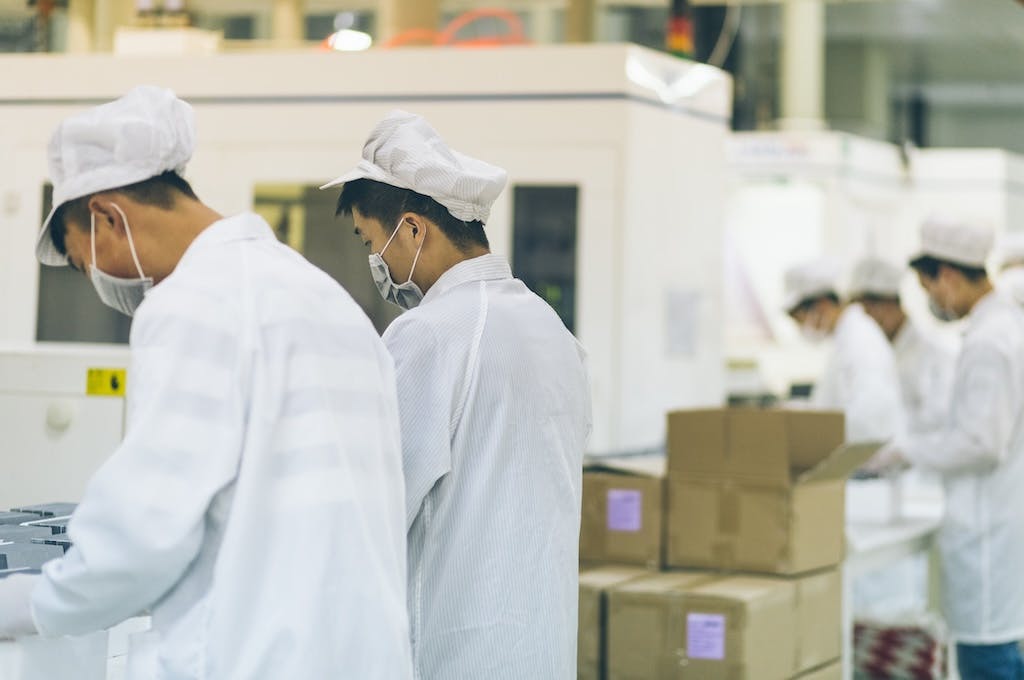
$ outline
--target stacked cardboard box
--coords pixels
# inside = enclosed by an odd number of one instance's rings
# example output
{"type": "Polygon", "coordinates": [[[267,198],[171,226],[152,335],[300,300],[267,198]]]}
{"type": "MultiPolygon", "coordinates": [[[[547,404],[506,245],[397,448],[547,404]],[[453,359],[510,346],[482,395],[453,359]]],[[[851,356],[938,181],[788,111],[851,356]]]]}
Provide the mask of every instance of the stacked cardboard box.
{"type": "MultiPolygon", "coordinates": [[[[842,561],[844,544],[844,485],[847,475],[873,455],[873,446],[845,447],[843,417],[838,413],[735,410],[702,410],[669,414],[667,476],[617,463],[585,474],[581,559],[591,562],[620,562],[674,569],[668,573],[588,582],[604,594],[606,624],[604,656],[593,652],[592,640],[602,638],[589,633],[588,657],[600,660],[581,669],[579,677],[615,680],[789,680],[829,680],[840,677],[842,584],[837,567],[842,561]],[[649,516],[663,493],[665,513],[660,523],[649,516]],[[602,657],[607,673],[600,675],[602,657]]],[[[581,618],[584,596],[594,602],[594,593],[581,587],[581,618]]]]}
{"type": "Polygon", "coordinates": [[[650,571],[635,567],[606,566],[587,570],[581,573],[579,581],[578,648],[578,680],[602,680],[607,677],[606,659],[608,620],[608,591],[613,587],[650,575],[650,571]]]}
{"type": "Polygon", "coordinates": [[[609,458],[585,468],[583,479],[583,501],[580,543],[580,560],[584,563],[637,565],[656,570],[664,565],[665,523],[665,458],[659,457],[609,458]]]}

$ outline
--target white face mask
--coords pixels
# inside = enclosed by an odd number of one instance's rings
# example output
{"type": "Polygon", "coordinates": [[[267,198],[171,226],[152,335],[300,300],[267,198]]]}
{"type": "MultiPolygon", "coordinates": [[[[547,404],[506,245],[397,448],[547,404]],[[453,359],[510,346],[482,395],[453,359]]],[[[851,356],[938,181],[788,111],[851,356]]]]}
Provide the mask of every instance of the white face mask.
{"type": "Polygon", "coordinates": [[[819,329],[811,324],[806,323],[801,326],[800,331],[805,341],[812,344],[819,344],[825,342],[829,337],[828,333],[819,329]]]}
{"type": "Polygon", "coordinates": [[[828,332],[819,328],[819,324],[822,316],[816,309],[812,309],[807,315],[800,327],[800,332],[805,341],[812,344],[819,344],[828,340],[829,336],[828,332]]]}
{"type": "Polygon", "coordinates": [[[368,258],[370,270],[376,286],[381,296],[386,300],[406,310],[416,307],[423,298],[423,294],[419,287],[411,280],[423,246],[422,240],[416,253],[408,279],[405,283],[397,284],[391,276],[389,268],[382,256],[397,234],[402,225],[401,221],[379,253],[371,253],[368,258]]]}
{"type": "Polygon", "coordinates": [[[929,296],[929,309],[933,315],[939,320],[945,322],[949,322],[956,321],[958,318],[956,314],[933,299],[929,296]]]}
{"type": "Polygon", "coordinates": [[[140,278],[118,278],[101,271],[95,264],[96,260],[95,234],[96,230],[95,213],[91,213],[91,241],[92,263],[90,267],[90,278],[101,301],[108,306],[128,316],[132,316],[154,283],[152,277],[145,277],[138,259],[126,216],[120,207],[112,203],[111,205],[122,217],[132,257],[140,278]]]}

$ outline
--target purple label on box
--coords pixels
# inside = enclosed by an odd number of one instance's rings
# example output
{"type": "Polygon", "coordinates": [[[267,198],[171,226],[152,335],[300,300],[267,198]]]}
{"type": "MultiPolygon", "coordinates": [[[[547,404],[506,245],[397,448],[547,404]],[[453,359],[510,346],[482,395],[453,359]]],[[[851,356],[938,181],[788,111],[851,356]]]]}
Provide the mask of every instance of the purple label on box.
{"type": "Polygon", "coordinates": [[[607,493],[607,526],[610,531],[631,532],[639,532],[642,526],[642,492],[637,490],[609,489],[607,493]]]}
{"type": "Polygon", "coordinates": [[[724,615],[690,613],[687,617],[687,656],[691,659],[721,660],[725,659],[725,647],[726,627],[724,615]]]}

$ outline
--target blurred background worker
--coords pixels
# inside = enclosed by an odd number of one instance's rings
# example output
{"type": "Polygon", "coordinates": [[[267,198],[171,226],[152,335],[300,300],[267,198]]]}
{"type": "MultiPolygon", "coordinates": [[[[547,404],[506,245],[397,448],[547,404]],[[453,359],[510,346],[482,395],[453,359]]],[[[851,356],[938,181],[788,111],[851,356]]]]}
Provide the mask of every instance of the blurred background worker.
{"type": "Polygon", "coordinates": [[[846,416],[846,435],[849,442],[886,441],[904,431],[905,420],[898,373],[892,349],[884,334],[859,304],[842,304],[837,291],[838,271],[831,261],[817,260],[791,268],[785,276],[786,308],[791,318],[799,324],[804,337],[813,342],[831,339],[833,343],[825,369],[812,394],[812,402],[817,408],[843,411],[846,416]]]}
{"type": "Polygon", "coordinates": [[[41,230],[35,255],[46,266],[70,266],[89,277],[101,301],[133,317],[126,437],[93,478],[67,529],[74,545],[63,558],[45,563],[41,576],[14,575],[0,582],[0,639],[38,632],[46,636],[79,635],[108,628],[145,611],[152,612],[152,628],[132,649],[131,680],[265,679],[353,677],[386,680],[412,677],[405,595],[405,556],[399,427],[392,361],[366,316],[340,286],[274,237],[266,221],[251,212],[225,218],[201,202],[181,174],[192,155],[196,137],[192,108],[167,89],[140,86],[119,99],[66,119],[52,136],[49,155],[55,207],[41,230]]]}
{"type": "Polygon", "coordinates": [[[943,424],[948,414],[955,362],[955,349],[944,344],[936,333],[929,333],[906,314],[901,302],[900,285],[907,270],[881,258],[864,258],[854,267],[849,286],[850,300],[861,305],[866,313],[876,321],[890,342],[894,351],[906,413],[908,432],[918,432],[934,430],[943,424]]]}
{"type": "Polygon", "coordinates": [[[507,178],[505,170],[452,150],[423,117],[395,110],[371,131],[358,166],[327,186],[344,184],[336,212],[354,217],[356,234],[370,250],[369,261],[380,295],[407,310],[388,327],[383,339],[395,359],[401,421],[409,563],[409,601],[415,677],[425,680],[505,679],[560,680],[575,677],[582,461],[591,422],[589,387],[582,349],[549,305],[513,276],[506,258],[491,252],[484,226],[507,178]]]}
{"type": "Polygon", "coordinates": [[[1007,294],[1019,303],[1024,305],[1024,232],[1008,232],[1002,238],[999,249],[1001,270],[995,284],[997,288],[1007,294]]]}
{"type": "Polygon", "coordinates": [[[1024,448],[1024,311],[1004,293],[995,290],[984,268],[994,240],[991,231],[966,223],[931,221],[922,226],[920,255],[910,262],[928,295],[933,314],[944,321],[967,318],[964,343],[957,362],[952,405],[944,426],[934,432],[905,436],[879,454],[872,466],[880,469],[906,462],[941,474],[947,496],[939,542],[947,623],[958,646],[958,661],[962,680],[1015,680],[1024,677],[1024,668],[1018,643],[1024,636],[1024,448]]]}

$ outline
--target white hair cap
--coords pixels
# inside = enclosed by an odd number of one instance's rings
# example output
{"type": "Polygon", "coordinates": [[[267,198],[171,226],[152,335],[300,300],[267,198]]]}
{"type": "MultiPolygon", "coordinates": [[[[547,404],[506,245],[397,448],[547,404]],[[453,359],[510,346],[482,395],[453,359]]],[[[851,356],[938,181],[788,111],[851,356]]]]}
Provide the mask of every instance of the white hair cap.
{"type": "Polygon", "coordinates": [[[138,183],[169,171],[182,174],[195,148],[195,123],[193,108],[168,89],[151,86],[141,86],[133,89],[119,99],[93,108],[65,119],[54,132],[48,147],[49,174],[53,187],[52,210],[45,220],[37,241],[36,256],[41,263],[52,266],[66,266],[69,260],[55,248],[50,235],[50,224],[56,210],[64,203],[85,196],[138,183]]]}
{"type": "Polygon", "coordinates": [[[487,222],[491,207],[504,188],[507,180],[507,172],[503,169],[460,153],[450,148],[431,125],[423,117],[396,109],[390,113],[374,128],[364,146],[361,160],[355,168],[321,187],[325,189],[359,179],[369,179],[393,186],[411,190],[434,199],[459,220],[487,222]]]}
{"type": "Polygon", "coordinates": [[[992,230],[981,225],[963,221],[929,219],[921,226],[921,246],[919,254],[914,259],[928,257],[966,267],[977,268],[984,268],[993,247],[994,237],[992,230]]]}
{"type": "Polygon", "coordinates": [[[804,302],[810,300],[831,294],[837,294],[838,269],[833,261],[825,259],[819,259],[794,266],[787,270],[785,277],[785,290],[784,307],[787,312],[791,312],[804,302]]]}
{"type": "Polygon", "coordinates": [[[850,297],[855,298],[865,295],[894,298],[899,298],[901,283],[906,272],[906,267],[902,267],[888,260],[876,257],[869,257],[859,261],[852,271],[849,288],[850,297]]]}

